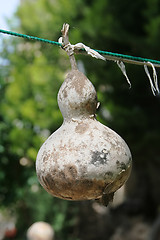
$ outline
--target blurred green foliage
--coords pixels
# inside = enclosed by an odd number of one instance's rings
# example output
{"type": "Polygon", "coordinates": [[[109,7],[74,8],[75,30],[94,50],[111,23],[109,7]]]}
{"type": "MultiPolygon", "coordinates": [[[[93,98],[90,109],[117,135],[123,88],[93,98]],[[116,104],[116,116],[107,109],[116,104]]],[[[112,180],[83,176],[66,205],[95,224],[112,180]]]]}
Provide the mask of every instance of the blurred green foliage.
{"type": "MultiPolygon", "coordinates": [[[[53,198],[40,187],[37,180],[35,170],[35,161],[38,150],[47,137],[61,125],[62,117],[57,104],[57,96],[58,90],[64,79],[66,73],[70,67],[66,54],[59,48],[47,44],[13,38],[3,40],[3,48],[1,55],[5,63],[0,69],[0,132],[1,136],[0,143],[0,205],[16,209],[18,220],[17,224],[19,239],[24,238],[25,230],[35,221],[43,220],[51,223],[56,231],[57,239],[74,240],[78,237],[74,231],[76,224],[77,204],[53,198]]],[[[64,22],[69,23],[71,27],[70,32],[70,39],[72,43],[82,42],[92,48],[151,58],[159,58],[160,54],[159,42],[160,10],[160,0],[124,1],[112,0],[86,1],[76,0],[58,0],[52,1],[38,0],[32,1],[26,0],[21,2],[16,14],[19,23],[15,30],[18,32],[57,41],[60,36],[60,31],[64,22]]],[[[160,115],[159,111],[160,105],[159,96],[153,97],[147,77],[142,67],[127,65],[128,74],[133,86],[130,90],[124,77],[114,62],[105,62],[85,56],[76,56],[78,60],[83,62],[88,77],[96,87],[101,106],[98,112],[98,119],[115,130],[126,140],[132,151],[135,169],[141,173],[152,188],[149,193],[155,205],[158,209],[160,192],[158,188],[160,180],[155,171],[159,165],[160,151],[159,145],[160,139],[160,115]]],[[[137,194],[137,189],[133,189],[132,195],[137,194]]]]}

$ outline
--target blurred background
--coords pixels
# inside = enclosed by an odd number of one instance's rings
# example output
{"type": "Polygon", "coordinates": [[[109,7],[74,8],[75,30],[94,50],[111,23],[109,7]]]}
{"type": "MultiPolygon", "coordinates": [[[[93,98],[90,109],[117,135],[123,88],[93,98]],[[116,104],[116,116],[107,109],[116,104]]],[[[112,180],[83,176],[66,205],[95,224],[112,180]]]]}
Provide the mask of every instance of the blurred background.
{"type": "MultiPolygon", "coordinates": [[[[78,55],[76,59],[81,68],[96,87],[99,100],[101,104],[97,114],[97,119],[118,133],[129,145],[133,158],[133,168],[131,176],[125,187],[116,198],[116,203],[106,208],[95,202],[73,202],[61,200],[51,196],[42,188],[38,182],[35,170],[35,162],[37,153],[41,145],[48,137],[53,132],[60,126],[63,120],[57,104],[57,94],[60,87],[70,66],[67,54],[58,47],[43,43],[5,36],[1,34],[0,39],[0,239],[14,239],[19,240],[26,239],[26,231],[35,221],[46,221],[53,227],[56,240],[142,240],[149,239],[156,240],[160,239],[160,220],[159,216],[160,206],[160,96],[153,96],[148,79],[142,66],[126,64],[127,73],[132,84],[131,90],[122,73],[114,62],[97,60],[88,56],[78,55]]],[[[78,42],[82,42],[91,48],[160,60],[160,0],[136,0],[132,1],[124,0],[69,0],[23,0],[15,2],[13,15],[10,10],[10,1],[1,2],[1,20],[4,10],[8,20],[3,26],[2,21],[0,27],[5,26],[5,29],[57,41],[61,34],[61,29],[64,22],[70,23],[70,41],[73,45],[78,42]]],[[[158,68],[157,73],[160,79],[160,73],[158,68]]]]}

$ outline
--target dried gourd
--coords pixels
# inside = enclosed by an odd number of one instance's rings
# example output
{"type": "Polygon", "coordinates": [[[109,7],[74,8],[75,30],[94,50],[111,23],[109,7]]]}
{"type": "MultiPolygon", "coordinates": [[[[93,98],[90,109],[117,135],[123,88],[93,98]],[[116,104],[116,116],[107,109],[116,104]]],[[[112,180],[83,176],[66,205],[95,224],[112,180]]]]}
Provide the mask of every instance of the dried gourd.
{"type": "Polygon", "coordinates": [[[119,135],[109,128],[97,121],[95,115],[97,107],[97,96],[95,88],[86,76],[81,72],[76,69],[72,69],[68,74],[59,91],[58,96],[58,104],[64,119],[62,126],[50,136],[42,146],[39,151],[36,162],[36,168],[38,177],[41,184],[45,189],[49,193],[56,197],[68,200],[84,200],[99,199],[100,202],[106,204],[112,199],[114,192],[120,188],[125,183],[129,176],[131,168],[131,153],[126,143],[119,135]]]}

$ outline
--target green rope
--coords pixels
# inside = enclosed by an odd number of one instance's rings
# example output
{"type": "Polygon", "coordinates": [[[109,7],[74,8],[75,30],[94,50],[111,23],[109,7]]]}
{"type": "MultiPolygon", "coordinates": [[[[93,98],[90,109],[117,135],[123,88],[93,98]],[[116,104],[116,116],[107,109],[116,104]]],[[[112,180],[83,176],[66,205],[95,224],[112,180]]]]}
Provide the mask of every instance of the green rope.
{"type": "Polygon", "coordinates": [[[50,40],[37,37],[27,35],[13,32],[12,31],[8,31],[0,29],[0,31],[1,33],[15,36],[25,38],[29,40],[32,40],[39,41],[55,45],[62,46],[59,42],[52,41],[50,40]]]}
{"type": "Polygon", "coordinates": [[[130,60],[138,61],[143,62],[150,62],[154,64],[160,64],[160,61],[146,58],[139,57],[127,55],[116,53],[104,51],[98,50],[94,50],[103,55],[106,55],[116,57],[122,58],[130,60]]]}
{"type": "MultiPolygon", "coordinates": [[[[103,55],[106,55],[110,57],[120,58],[121,60],[125,59],[130,61],[143,62],[151,62],[151,63],[160,65],[160,61],[156,60],[150,59],[139,57],[138,57],[127,55],[116,53],[106,51],[96,50],[94,50],[103,55]]],[[[46,39],[41,38],[28,35],[18,33],[10,31],[0,29],[0,33],[11,35],[28,39],[29,40],[41,41],[42,42],[51,44],[61,46],[62,48],[62,44],[58,42],[53,41],[46,39]]]]}

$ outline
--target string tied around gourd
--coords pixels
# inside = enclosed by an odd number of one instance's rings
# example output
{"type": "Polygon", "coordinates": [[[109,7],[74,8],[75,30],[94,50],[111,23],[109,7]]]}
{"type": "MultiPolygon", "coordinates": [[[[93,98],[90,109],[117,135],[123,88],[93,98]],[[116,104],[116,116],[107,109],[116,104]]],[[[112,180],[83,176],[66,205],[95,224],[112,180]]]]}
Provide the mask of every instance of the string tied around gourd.
{"type": "MultiPolygon", "coordinates": [[[[122,72],[126,79],[129,85],[129,88],[131,88],[131,83],[127,74],[125,65],[122,59],[118,59],[118,60],[113,56],[109,56],[109,59],[106,55],[105,57],[101,55],[98,51],[94,50],[82,43],[78,43],[74,45],[69,42],[68,38],[69,24],[64,24],[62,30],[61,29],[62,35],[63,36],[58,39],[58,43],[61,45],[62,49],[64,49],[70,57],[74,55],[75,52],[77,54],[81,52],[81,53],[85,51],[85,53],[97,59],[99,59],[105,61],[108,59],[108,60],[112,60],[117,63],[118,66],[122,72]]],[[[145,71],[149,80],[152,92],[154,96],[158,95],[159,93],[158,80],[156,70],[154,66],[154,64],[149,61],[145,62],[143,62],[145,71]],[[151,66],[153,71],[153,79],[151,78],[147,65],[151,66]]],[[[72,67],[77,69],[77,67],[75,63],[75,59],[73,58],[71,58],[71,65],[72,67]]]]}

